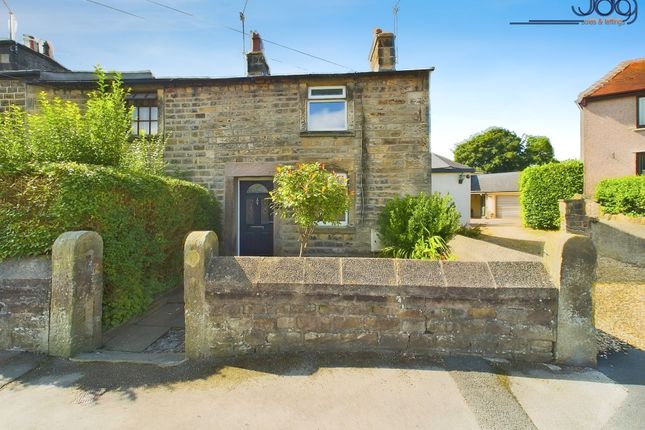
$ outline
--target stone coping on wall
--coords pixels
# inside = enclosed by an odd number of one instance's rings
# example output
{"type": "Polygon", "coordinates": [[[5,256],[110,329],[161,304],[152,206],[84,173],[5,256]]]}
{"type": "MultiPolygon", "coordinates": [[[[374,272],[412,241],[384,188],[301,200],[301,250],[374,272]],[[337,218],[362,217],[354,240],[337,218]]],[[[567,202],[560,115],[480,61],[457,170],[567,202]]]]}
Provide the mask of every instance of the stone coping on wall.
{"type": "Polygon", "coordinates": [[[330,293],[335,295],[348,293],[373,296],[386,294],[442,298],[457,294],[463,297],[463,289],[468,289],[474,298],[519,296],[528,299],[538,299],[550,296],[555,287],[541,262],[449,262],[370,258],[310,257],[301,258],[290,257],[214,257],[210,263],[206,278],[208,289],[216,289],[220,294],[254,290],[260,294],[264,289],[273,293],[281,289],[296,290],[302,294],[330,293]]]}

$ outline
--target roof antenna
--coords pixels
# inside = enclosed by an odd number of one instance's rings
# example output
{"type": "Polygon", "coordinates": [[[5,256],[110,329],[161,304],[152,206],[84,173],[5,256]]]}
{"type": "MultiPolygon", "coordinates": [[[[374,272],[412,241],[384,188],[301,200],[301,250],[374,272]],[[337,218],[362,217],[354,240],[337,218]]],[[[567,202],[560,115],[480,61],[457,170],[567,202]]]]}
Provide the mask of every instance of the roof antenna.
{"type": "Polygon", "coordinates": [[[13,12],[8,4],[6,0],[2,0],[3,3],[7,9],[9,13],[8,28],[9,26],[9,39],[14,41],[16,40],[17,26],[17,21],[15,16],[13,12]]]}
{"type": "Polygon", "coordinates": [[[246,73],[247,64],[246,63],[246,44],[245,39],[246,41],[245,24],[245,13],[248,3],[249,0],[245,0],[244,6],[242,11],[239,14],[240,19],[242,28],[242,44],[243,66],[243,73],[246,73]]]}
{"type": "MultiPolygon", "coordinates": [[[[392,10],[393,16],[393,31],[395,36],[395,38],[398,32],[398,13],[400,9],[400,1],[402,0],[398,0],[394,6],[392,10]]],[[[395,64],[398,64],[398,50],[396,50],[395,53],[395,64]]]]}

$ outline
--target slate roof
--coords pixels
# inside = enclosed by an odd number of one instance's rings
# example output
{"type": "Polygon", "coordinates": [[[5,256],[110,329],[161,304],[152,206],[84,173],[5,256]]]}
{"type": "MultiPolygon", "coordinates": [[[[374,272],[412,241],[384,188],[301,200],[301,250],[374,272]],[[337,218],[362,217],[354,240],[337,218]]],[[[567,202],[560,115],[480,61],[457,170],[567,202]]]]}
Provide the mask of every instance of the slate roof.
{"type": "Polygon", "coordinates": [[[449,159],[434,153],[431,153],[431,162],[432,172],[439,173],[474,173],[475,169],[463,164],[458,163],[449,159]]]}
{"type": "Polygon", "coordinates": [[[619,95],[645,91],[645,58],[640,58],[623,62],[601,79],[595,83],[581,94],[578,99],[578,103],[582,106],[586,105],[587,100],[592,98],[619,95]]]}
{"type": "Polygon", "coordinates": [[[477,193],[509,192],[519,192],[519,181],[521,172],[508,172],[506,173],[482,174],[471,176],[471,193],[477,193]]]}

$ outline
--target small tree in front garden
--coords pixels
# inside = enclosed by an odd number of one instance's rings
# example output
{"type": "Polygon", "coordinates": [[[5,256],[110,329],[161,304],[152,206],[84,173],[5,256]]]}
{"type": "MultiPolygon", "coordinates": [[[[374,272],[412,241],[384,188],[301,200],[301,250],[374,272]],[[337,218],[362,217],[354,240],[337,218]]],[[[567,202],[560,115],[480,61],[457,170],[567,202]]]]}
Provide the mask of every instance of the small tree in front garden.
{"type": "Polygon", "coordinates": [[[270,194],[274,209],[283,218],[291,218],[298,225],[299,231],[300,252],[298,256],[302,257],[307,247],[308,241],[316,226],[320,223],[329,223],[336,226],[349,207],[350,199],[346,178],[331,171],[325,169],[324,165],[316,162],[299,164],[295,166],[287,166],[277,167],[274,179],[275,188],[270,194]]]}

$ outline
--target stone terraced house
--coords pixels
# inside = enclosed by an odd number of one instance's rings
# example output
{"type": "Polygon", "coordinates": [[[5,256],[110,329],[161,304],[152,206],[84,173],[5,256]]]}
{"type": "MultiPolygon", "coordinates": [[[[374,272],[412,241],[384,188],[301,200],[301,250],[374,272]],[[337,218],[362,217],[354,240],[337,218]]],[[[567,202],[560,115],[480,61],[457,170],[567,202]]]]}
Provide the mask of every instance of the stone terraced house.
{"type": "MultiPolygon", "coordinates": [[[[353,200],[351,207],[339,226],[319,226],[309,245],[309,255],[370,255],[378,213],[392,197],[431,191],[429,83],[432,68],[415,70],[395,70],[394,34],[376,30],[369,57],[371,72],[270,76],[259,35],[252,35],[253,50],[247,54],[248,76],[232,78],[157,78],[149,72],[123,73],[124,84],[132,89],[129,101],[135,108],[133,131],[170,134],[165,156],[170,166],[191,180],[208,188],[223,205],[222,251],[228,255],[292,255],[298,252],[297,231],[294,225],[274,217],[266,197],[273,185],[272,179],[276,166],[316,160],[347,176],[353,200]]],[[[48,56],[49,52],[8,40],[0,42],[0,109],[14,103],[33,111],[37,94],[41,91],[81,103],[94,84],[94,73],[69,71],[48,56]]]]}

